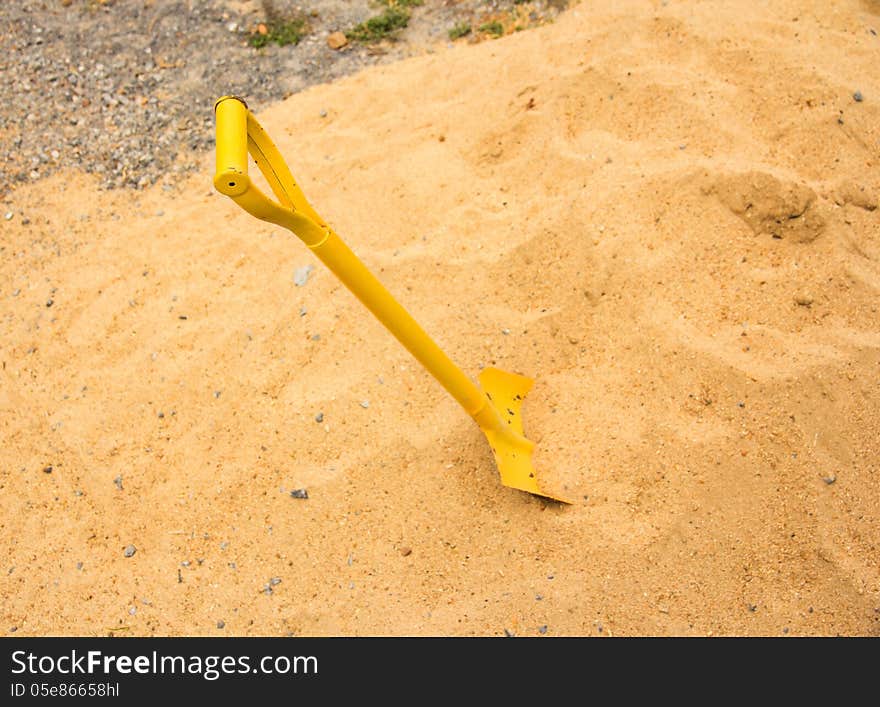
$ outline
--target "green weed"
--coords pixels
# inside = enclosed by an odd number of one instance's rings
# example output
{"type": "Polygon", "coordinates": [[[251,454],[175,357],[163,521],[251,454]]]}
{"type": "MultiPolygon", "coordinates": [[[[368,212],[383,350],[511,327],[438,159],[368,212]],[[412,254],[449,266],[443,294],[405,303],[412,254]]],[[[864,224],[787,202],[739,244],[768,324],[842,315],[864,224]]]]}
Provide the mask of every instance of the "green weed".
{"type": "Polygon", "coordinates": [[[396,31],[406,27],[411,16],[407,10],[394,7],[389,7],[382,13],[369,19],[346,32],[346,37],[351,41],[376,42],[389,37],[396,31]]]}
{"type": "Polygon", "coordinates": [[[488,22],[482,25],[478,28],[480,32],[484,32],[498,38],[504,34],[504,29],[502,24],[496,20],[491,22],[488,22]]]}
{"type": "Polygon", "coordinates": [[[455,40],[466,36],[470,34],[472,30],[471,24],[467,22],[462,22],[453,26],[448,32],[450,40],[455,40]]]}
{"type": "Polygon", "coordinates": [[[265,34],[255,33],[250,36],[248,41],[253,48],[261,48],[273,42],[279,46],[294,45],[298,44],[307,33],[305,19],[298,19],[276,22],[267,21],[266,25],[267,33],[265,34]]]}
{"type": "Polygon", "coordinates": [[[379,14],[345,32],[346,36],[349,40],[370,43],[390,38],[398,31],[406,27],[411,17],[410,9],[423,5],[424,0],[379,0],[378,5],[385,9],[379,14]]]}

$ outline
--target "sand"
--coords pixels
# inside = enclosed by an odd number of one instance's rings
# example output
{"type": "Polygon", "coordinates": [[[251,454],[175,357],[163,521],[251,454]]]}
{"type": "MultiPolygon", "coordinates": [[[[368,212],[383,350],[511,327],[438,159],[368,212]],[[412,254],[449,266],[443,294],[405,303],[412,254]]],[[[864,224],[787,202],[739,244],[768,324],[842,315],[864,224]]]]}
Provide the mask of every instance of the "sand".
{"type": "Polygon", "coordinates": [[[0,630],[18,635],[771,635],[880,634],[880,388],[880,223],[878,3],[734,2],[583,2],[545,28],[372,69],[258,111],[314,205],[468,373],[490,364],[535,377],[523,414],[542,480],[576,500],[565,507],[501,486],[486,441],[460,408],[294,237],[251,218],[211,189],[212,155],[198,178],[141,193],[105,191],[74,169],[8,195],[0,228],[0,630]],[[314,265],[305,286],[294,285],[295,269],[314,265]]]}

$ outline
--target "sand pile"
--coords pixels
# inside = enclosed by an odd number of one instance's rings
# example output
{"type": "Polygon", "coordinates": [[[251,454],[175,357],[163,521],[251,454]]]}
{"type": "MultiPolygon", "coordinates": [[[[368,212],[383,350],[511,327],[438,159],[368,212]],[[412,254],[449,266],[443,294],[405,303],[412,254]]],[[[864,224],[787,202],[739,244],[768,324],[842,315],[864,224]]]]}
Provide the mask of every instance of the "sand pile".
{"type": "Polygon", "coordinates": [[[140,194],[99,192],[93,180],[71,172],[12,194],[0,244],[0,530],[2,630],[28,634],[529,634],[880,634],[880,487],[876,481],[880,454],[880,278],[878,4],[786,2],[769,9],[743,1],[581,3],[550,27],[372,70],[298,95],[259,114],[315,206],[464,369],[492,364],[537,378],[523,410],[543,478],[578,501],[566,508],[500,486],[485,439],[461,410],[300,243],[279,229],[255,221],[210,189],[211,155],[200,178],[140,194]],[[315,266],[303,286],[294,284],[294,271],[315,266]]]}

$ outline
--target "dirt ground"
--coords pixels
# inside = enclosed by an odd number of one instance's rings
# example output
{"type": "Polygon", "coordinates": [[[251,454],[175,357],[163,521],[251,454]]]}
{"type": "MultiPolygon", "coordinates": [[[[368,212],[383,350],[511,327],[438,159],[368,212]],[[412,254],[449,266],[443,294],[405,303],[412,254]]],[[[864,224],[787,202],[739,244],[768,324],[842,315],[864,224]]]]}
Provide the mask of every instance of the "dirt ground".
{"type": "Polygon", "coordinates": [[[195,175],[141,190],[102,190],[100,177],[69,168],[11,191],[0,219],[0,628],[15,635],[836,635],[880,635],[880,388],[880,210],[880,84],[876,76],[880,23],[876,2],[580,2],[545,27],[374,67],[272,104],[252,104],[314,205],[468,373],[491,364],[536,378],[522,410],[542,481],[576,500],[566,507],[501,486],[485,439],[464,413],[294,237],[248,216],[211,189],[213,156],[200,151],[195,175]],[[315,268],[300,286],[293,274],[309,264],[315,268]]]}

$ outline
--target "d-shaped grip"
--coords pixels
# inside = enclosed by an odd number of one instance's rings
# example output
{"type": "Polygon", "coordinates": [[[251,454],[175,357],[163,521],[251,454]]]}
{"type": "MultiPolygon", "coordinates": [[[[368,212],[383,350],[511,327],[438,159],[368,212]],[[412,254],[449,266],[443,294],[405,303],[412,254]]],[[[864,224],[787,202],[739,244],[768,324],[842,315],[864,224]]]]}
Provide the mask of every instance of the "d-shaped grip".
{"type": "Polygon", "coordinates": [[[325,241],[330,232],[326,224],[307,201],[274,144],[242,99],[234,96],[224,96],[215,103],[216,133],[216,169],[213,182],[216,189],[234,200],[240,207],[257,218],[286,227],[312,248],[325,241]],[[248,177],[248,157],[250,153],[278,200],[270,200],[248,177]]]}

